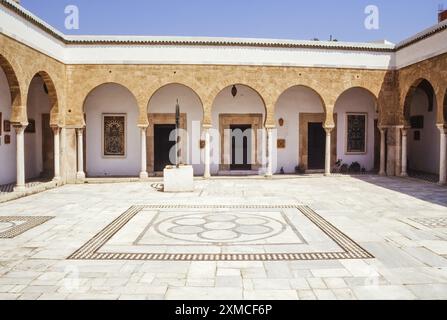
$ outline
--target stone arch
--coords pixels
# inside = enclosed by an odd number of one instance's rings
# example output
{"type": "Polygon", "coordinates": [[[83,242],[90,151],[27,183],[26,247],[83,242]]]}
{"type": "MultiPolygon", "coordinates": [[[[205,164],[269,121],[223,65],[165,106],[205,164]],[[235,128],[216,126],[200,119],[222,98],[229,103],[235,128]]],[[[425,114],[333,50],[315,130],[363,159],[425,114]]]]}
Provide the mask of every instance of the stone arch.
{"type": "Polygon", "coordinates": [[[138,176],[140,168],[140,143],[134,143],[140,139],[139,119],[140,109],[137,98],[129,88],[117,82],[106,82],[96,86],[88,92],[84,100],[82,108],[84,117],[85,133],[83,136],[83,153],[86,175],[91,177],[106,176],[138,176]],[[105,128],[107,127],[107,123],[114,124],[116,128],[119,128],[120,136],[120,143],[117,151],[107,153],[105,128]]]}
{"type": "Polygon", "coordinates": [[[39,71],[33,76],[31,80],[38,76],[40,76],[42,79],[45,85],[45,89],[48,94],[48,95],[50,102],[50,109],[51,107],[50,116],[50,125],[53,126],[58,126],[60,121],[59,116],[59,103],[58,92],[54,83],[50,75],[45,71],[39,71]]]}
{"type": "Polygon", "coordinates": [[[0,66],[3,70],[6,76],[8,82],[11,99],[12,114],[11,118],[11,122],[16,123],[26,123],[26,116],[25,118],[22,116],[23,112],[22,98],[22,94],[18,78],[16,73],[11,63],[4,56],[0,54],[0,66]]]}
{"type": "Polygon", "coordinates": [[[279,100],[283,95],[285,93],[289,90],[295,88],[300,88],[300,87],[308,89],[314,93],[316,94],[316,95],[319,99],[320,100],[323,107],[324,112],[327,113],[326,103],[325,102],[321,94],[315,89],[310,86],[303,84],[295,84],[297,85],[293,85],[286,87],[288,88],[283,89],[277,98],[275,102],[274,107],[276,109],[277,104],[279,100]]]}
{"type": "Polygon", "coordinates": [[[242,86],[248,88],[252,91],[259,97],[262,102],[264,110],[264,120],[263,118],[264,125],[266,124],[268,119],[268,114],[272,112],[268,107],[269,104],[266,102],[265,98],[261,93],[261,91],[254,87],[248,84],[241,82],[230,83],[232,82],[223,86],[220,86],[218,90],[213,90],[211,95],[212,99],[209,108],[205,108],[204,119],[204,124],[211,124],[212,118],[213,107],[217,98],[218,98],[221,93],[230,87],[234,86],[239,87],[237,86],[242,86]]]}
{"type": "Polygon", "coordinates": [[[196,90],[195,90],[190,86],[180,82],[169,82],[171,83],[167,83],[159,87],[151,93],[149,100],[148,98],[147,107],[147,112],[150,112],[149,107],[150,104],[153,99],[154,96],[163,89],[164,89],[172,85],[176,85],[184,87],[193,92],[200,102],[203,114],[204,116],[205,114],[205,108],[202,97],[198,94],[196,90]]]}
{"type": "Polygon", "coordinates": [[[409,126],[410,124],[411,105],[413,98],[414,94],[418,88],[423,89],[426,94],[428,99],[429,99],[429,103],[433,104],[436,103],[436,99],[434,98],[435,90],[431,82],[424,78],[419,78],[413,82],[405,92],[405,95],[403,101],[403,106],[402,110],[403,122],[405,126],[409,126]]]}
{"type": "Polygon", "coordinates": [[[335,102],[333,111],[335,112],[335,109],[337,104],[344,95],[350,91],[357,89],[362,90],[362,91],[367,93],[368,94],[374,99],[375,103],[374,109],[377,114],[380,114],[380,107],[378,103],[378,96],[368,88],[367,88],[363,86],[354,86],[347,88],[338,95],[335,102]]]}

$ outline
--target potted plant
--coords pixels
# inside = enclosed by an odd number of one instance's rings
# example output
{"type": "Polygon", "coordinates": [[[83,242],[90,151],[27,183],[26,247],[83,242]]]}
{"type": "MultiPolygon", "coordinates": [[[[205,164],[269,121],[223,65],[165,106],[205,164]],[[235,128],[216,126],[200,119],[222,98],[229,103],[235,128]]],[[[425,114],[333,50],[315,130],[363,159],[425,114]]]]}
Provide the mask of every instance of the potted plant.
{"type": "Polygon", "coordinates": [[[300,164],[296,166],[295,169],[295,173],[298,174],[304,174],[305,172],[305,168],[303,164],[300,164]]]}
{"type": "Polygon", "coordinates": [[[360,164],[357,162],[353,162],[349,167],[349,172],[351,173],[355,173],[357,174],[361,172],[361,168],[362,168],[360,164]]]}

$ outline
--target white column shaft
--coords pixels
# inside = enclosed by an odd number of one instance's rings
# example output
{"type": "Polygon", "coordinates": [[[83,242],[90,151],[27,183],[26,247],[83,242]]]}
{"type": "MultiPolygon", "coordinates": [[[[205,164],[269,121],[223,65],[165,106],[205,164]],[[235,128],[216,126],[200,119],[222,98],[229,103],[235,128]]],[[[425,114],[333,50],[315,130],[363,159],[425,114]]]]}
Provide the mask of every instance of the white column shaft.
{"type": "Polygon", "coordinates": [[[77,175],[77,179],[83,179],[85,178],[85,174],[84,170],[83,161],[84,156],[83,155],[83,129],[77,129],[77,164],[78,168],[77,175]]]}
{"type": "Polygon", "coordinates": [[[325,157],[325,174],[326,176],[330,176],[331,174],[331,131],[333,130],[330,130],[326,129],[326,138],[325,157]]]}
{"type": "Polygon", "coordinates": [[[441,130],[440,141],[440,177],[439,184],[446,184],[447,182],[447,132],[443,129],[441,130]]]}
{"type": "Polygon", "coordinates": [[[53,127],[54,141],[54,180],[60,180],[60,129],[59,127],[55,127],[54,129],[53,127]]]}
{"type": "Polygon", "coordinates": [[[205,134],[204,159],[205,164],[204,173],[204,178],[209,178],[211,177],[210,162],[210,137],[209,129],[205,127],[204,132],[205,130],[205,134]]]}
{"type": "Polygon", "coordinates": [[[273,175],[273,129],[269,128],[267,130],[267,167],[266,176],[268,177],[272,177],[273,175]]]}
{"type": "Polygon", "coordinates": [[[16,185],[14,189],[16,191],[25,191],[25,164],[24,137],[24,133],[26,126],[15,126],[16,134],[16,185]]]}
{"type": "Polygon", "coordinates": [[[140,130],[140,134],[141,138],[140,140],[141,144],[140,148],[141,154],[141,166],[140,179],[146,179],[148,178],[147,165],[147,158],[146,139],[146,132],[147,128],[145,127],[141,127],[140,130]]]}

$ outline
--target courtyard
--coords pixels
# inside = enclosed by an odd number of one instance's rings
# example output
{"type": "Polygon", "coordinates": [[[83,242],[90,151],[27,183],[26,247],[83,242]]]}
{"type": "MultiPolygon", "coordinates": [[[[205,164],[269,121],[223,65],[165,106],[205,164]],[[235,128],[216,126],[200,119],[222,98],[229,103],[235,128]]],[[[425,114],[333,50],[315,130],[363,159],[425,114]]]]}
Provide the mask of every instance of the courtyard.
{"type": "Polygon", "coordinates": [[[171,194],[160,192],[161,179],[152,178],[149,182],[93,183],[68,185],[0,204],[0,299],[303,299],[447,299],[447,189],[436,184],[410,178],[384,177],[372,175],[322,177],[322,175],[294,176],[282,175],[267,179],[259,177],[219,177],[195,180],[195,193],[171,194]]]}

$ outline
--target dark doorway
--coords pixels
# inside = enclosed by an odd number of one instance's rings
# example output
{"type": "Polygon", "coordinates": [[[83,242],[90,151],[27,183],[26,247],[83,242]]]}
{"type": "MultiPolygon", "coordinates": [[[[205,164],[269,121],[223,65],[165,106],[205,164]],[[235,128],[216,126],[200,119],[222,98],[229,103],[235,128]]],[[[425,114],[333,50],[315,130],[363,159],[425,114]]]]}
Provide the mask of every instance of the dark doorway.
{"type": "Polygon", "coordinates": [[[54,142],[52,130],[50,126],[50,114],[42,114],[42,151],[43,169],[41,175],[42,178],[52,178],[54,175],[54,149],[53,140],[54,142]]]}
{"type": "Polygon", "coordinates": [[[325,131],[323,127],[323,123],[309,123],[308,126],[308,169],[313,170],[319,170],[325,168],[325,155],[326,139],[326,135],[325,131]]]}
{"type": "Polygon", "coordinates": [[[378,121],[377,118],[374,122],[374,169],[375,171],[379,171],[380,169],[380,150],[381,136],[380,131],[378,127],[378,121]]]}
{"type": "Polygon", "coordinates": [[[169,156],[171,148],[175,146],[175,141],[170,141],[170,135],[173,130],[175,130],[175,125],[167,124],[155,124],[154,127],[154,171],[159,172],[164,170],[167,165],[171,165],[175,164],[170,162],[169,156]]]}
{"type": "Polygon", "coordinates": [[[232,133],[231,136],[231,150],[232,159],[230,167],[230,170],[252,170],[251,161],[251,142],[252,136],[251,129],[251,125],[231,125],[230,128],[232,133]]]}

